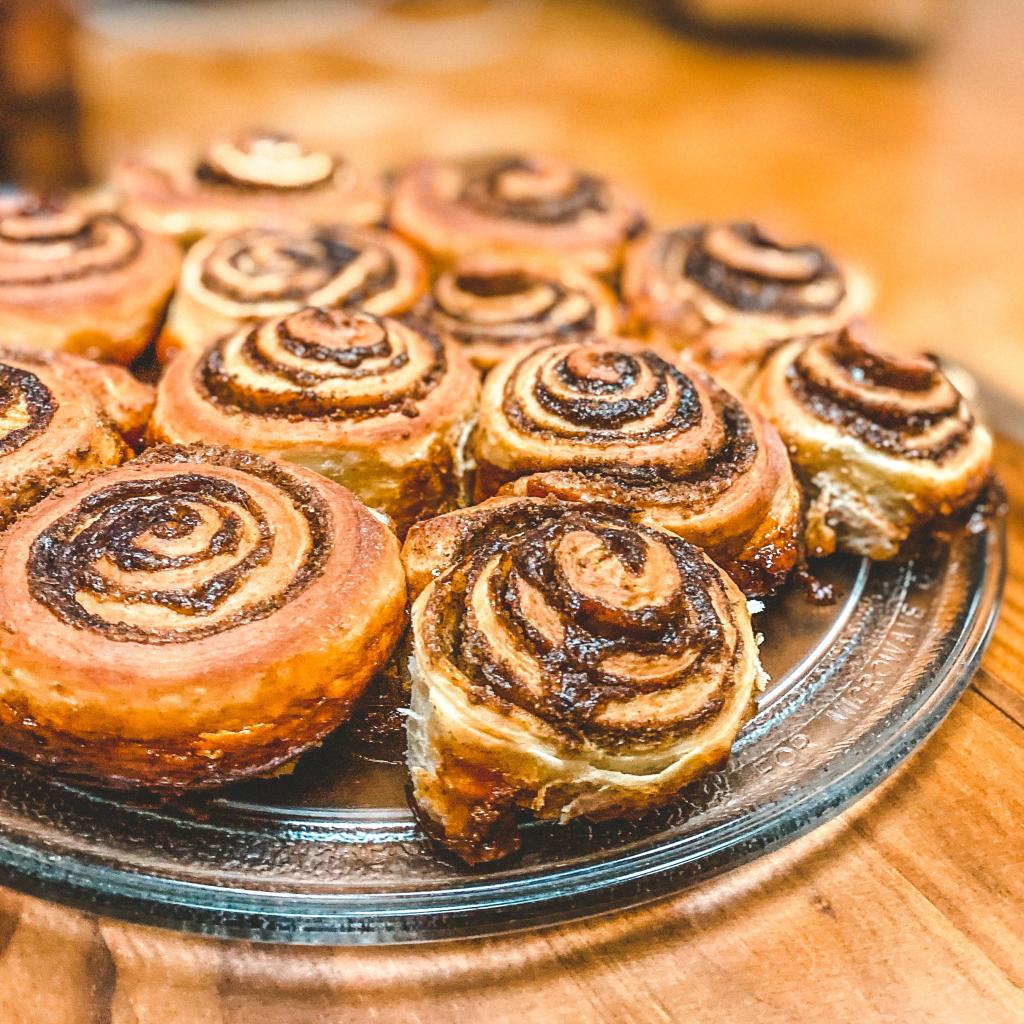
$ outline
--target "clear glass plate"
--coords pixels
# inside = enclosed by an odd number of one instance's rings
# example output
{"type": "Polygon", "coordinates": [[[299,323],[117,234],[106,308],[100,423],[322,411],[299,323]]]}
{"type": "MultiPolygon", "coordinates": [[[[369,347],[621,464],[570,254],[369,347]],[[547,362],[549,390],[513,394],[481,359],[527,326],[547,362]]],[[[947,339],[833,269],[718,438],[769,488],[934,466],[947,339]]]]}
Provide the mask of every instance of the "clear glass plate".
{"type": "Polygon", "coordinates": [[[302,760],[294,774],[200,799],[160,804],[87,789],[0,760],[0,879],[17,888],[115,917],[209,934],[279,942],[342,944],[420,941],[499,932],[623,908],[681,889],[757,857],[826,821],[883,779],[932,732],[966,686],[995,621],[1004,570],[1003,523],[979,520],[928,555],[901,564],[877,565],[835,559],[819,567],[820,576],[837,584],[841,597],[832,607],[813,606],[797,588],[771,603],[756,623],[765,636],[763,659],[774,680],[737,744],[729,767],[688,790],[675,805],[632,824],[527,826],[523,855],[515,864],[472,873],[439,857],[427,846],[405,804],[400,752],[367,744],[356,728],[343,729],[302,760]]]}

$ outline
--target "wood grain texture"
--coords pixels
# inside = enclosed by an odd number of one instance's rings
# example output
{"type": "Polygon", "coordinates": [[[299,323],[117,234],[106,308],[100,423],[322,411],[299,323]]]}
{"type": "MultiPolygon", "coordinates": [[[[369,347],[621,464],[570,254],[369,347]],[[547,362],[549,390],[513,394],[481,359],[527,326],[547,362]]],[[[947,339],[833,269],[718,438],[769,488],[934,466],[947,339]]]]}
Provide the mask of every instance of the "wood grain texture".
{"type": "MultiPolygon", "coordinates": [[[[102,920],[0,891],[0,1024],[345,1024],[358,1021],[548,1024],[663,1022],[762,1024],[825,1020],[832,1024],[1017,1024],[1024,1015],[1024,448],[1003,441],[998,460],[1009,497],[1010,570],[1003,616],[976,683],[923,750],[871,797],[808,837],[720,880],[651,907],[576,925],[484,941],[393,949],[302,950],[216,942],[102,920]]],[[[674,39],[637,14],[608,5],[546,4],[532,29],[486,70],[388,71],[348,55],[291,61],[262,54],[263,70],[279,59],[282,75],[256,75],[233,58],[189,59],[147,52],[136,58],[95,39],[81,66],[104,78],[86,104],[86,126],[97,166],[126,141],[142,141],[160,124],[176,142],[241,119],[313,129],[383,156],[505,145],[553,148],[620,176],[644,192],[661,218],[754,213],[811,234],[866,263],[883,281],[880,313],[893,341],[911,347],[925,344],[966,361],[1002,393],[1024,395],[1024,272],[1018,224],[1024,223],[1024,147],[1013,141],[1024,118],[1024,78],[1018,73],[1024,26],[1015,0],[964,3],[958,30],[922,65],[837,61],[734,52],[674,39]]]]}

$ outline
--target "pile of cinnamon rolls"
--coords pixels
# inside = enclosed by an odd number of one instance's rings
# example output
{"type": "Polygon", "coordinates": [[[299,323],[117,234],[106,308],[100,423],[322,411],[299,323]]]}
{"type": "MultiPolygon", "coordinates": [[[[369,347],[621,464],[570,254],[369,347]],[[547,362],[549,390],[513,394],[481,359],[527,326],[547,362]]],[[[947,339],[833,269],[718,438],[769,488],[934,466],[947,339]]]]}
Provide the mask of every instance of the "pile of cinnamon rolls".
{"type": "Polygon", "coordinates": [[[553,158],[530,156],[425,161],[386,178],[285,135],[260,133],[215,142],[188,167],[120,166],[107,192],[58,202],[12,193],[0,202],[0,747],[40,765],[99,785],[178,793],[278,771],[352,715],[386,665],[405,679],[412,800],[428,835],[470,865],[515,853],[524,812],[556,821],[638,815],[724,763],[765,682],[747,599],[772,596],[807,559],[840,551],[892,560],[932,523],[970,508],[990,479],[991,438],[933,358],[889,354],[865,337],[872,292],[864,277],[813,244],[785,245],[751,222],[650,229],[638,202],[616,184],[553,158]]]}

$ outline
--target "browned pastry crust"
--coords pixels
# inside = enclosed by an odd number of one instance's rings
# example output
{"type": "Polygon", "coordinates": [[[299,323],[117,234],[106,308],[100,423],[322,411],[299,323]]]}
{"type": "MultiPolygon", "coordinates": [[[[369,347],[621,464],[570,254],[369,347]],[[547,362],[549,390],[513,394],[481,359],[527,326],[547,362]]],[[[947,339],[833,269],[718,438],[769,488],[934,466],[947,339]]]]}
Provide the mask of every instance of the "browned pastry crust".
{"type": "Polygon", "coordinates": [[[468,864],[497,860],[518,849],[517,808],[560,822],[581,816],[594,820],[634,815],[670,800],[683,786],[724,762],[764,680],[746,601],[734,583],[697,548],[625,510],[548,499],[498,498],[415,526],[402,551],[415,587],[426,584],[413,605],[412,701],[408,724],[408,758],[415,804],[429,832],[468,864]]]}
{"type": "Polygon", "coordinates": [[[113,180],[128,212],[146,227],[190,243],[204,234],[288,221],[369,225],[381,222],[386,211],[386,192],[381,178],[329,153],[309,147],[286,133],[255,131],[232,138],[214,139],[192,168],[160,169],[141,161],[127,161],[115,168],[113,180]]]}
{"type": "Polygon", "coordinates": [[[202,350],[185,350],[172,360],[159,386],[150,432],[152,439],[182,443],[204,440],[240,447],[302,464],[347,485],[371,506],[391,516],[400,532],[418,518],[454,507],[461,491],[460,447],[475,410],[480,385],[475,371],[459,348],[411,325],[364,312],[309,308],[284,317],[241,328],[202,350]]]}
{"type": "Polygon", "coordinates": [[[752,597],[777,590],[800,558],[801,519],[799,493],[781,440],[772,426],[697,367],[677,367],[643,345],[620,338],[593,338],[583,341],[547,342],[495,368],[484,383],[475,447],[477,499],[494,494],[553,495],[569,500],[604,501],[642,510],[657,524],[704,548],[752,597]]]}
{"type": "Polygon", "coordinates": [[[872,288],[861,274],[836,262],[827,252],[813,245],[788,246],[778,242],[753,223],[736,222],[653,231],[630,247],[623,274],[623,290],[637,329],[648,337],[688,350],[692,357],[741,394],[767,351],[788,337],[834,330],[869,309],[873,298],[872,288]]]}
{"type": "Polygon", "coordinates": [[[185,257],[180,282],[158,345],[159,358],[166,360],[182,347],[203,347],[247,321],[266,319],[291,313],[305,306],[357,307],[382,317],[405,313],[422,296],[427,284],[427,269],[420,255],[398,236],[383,230],[332,225],[325,226],[295,225],[248,228],[210,235],[196,243],[185,257]]]}
{"type": "Polygon", "coordinates": [[[620,321],[617,299],[605,285],[587,271],[546,259],[479,254],[462,258],[437,276],[429,296],[416,311],[433,330],[463,346],[478,370],[487,371],[503,359],[517,353],[540,340],[560,338],[564,339],[616,331],[620,321]]]}
{"type": "Polygon", "coordinates": [[[992,441],[988,431],[974,420],[967,403],[930,356],[905,357],[887,353],[868,343],[862,324],[857,323],[833,333],[785,343],[770,356],[752,384],[750,397],[779,428],[810,499],[807,517],[807,543],[812,554],[826,555],[839,548],[875,559],[893,559],[908,536],[934,518],[949,516],[973,503],[991,476],[992,441]]]}
{"type": "Polygon", "coordinates": [[[160,319],[178,275],[181,255],[171,241],[143,230],[115,213],[91,210],[80,204],[64,204],[27,197],[0,210],[0,337],[4,344],[23,350],[73,352],[94,358],[129,363],[146,347],[160,319]]]}
{"type": "Polygon", "coordinates": [[[131,454],[123,438],[138,439],[153,403],[153,390],[137,381],[122,367],[104,365],[64,353],[24,353],[0,350],[0,529],[9,525],[15,515],[58,487],[74,482],[103,467],[118,465],[131,454]]]}
{"type": "Polygon", "coordinates": [[[387,659],[402,622],[405,588],[396,539],[349,491],[313,473],[221,447],[153,448],[138,459],[90,479],[33,507],[0,540],[0,745],[40,764],[110,785],[177,790],[218,785],[272,769],[292,759],[342,721],[376,669],[387,659]]]}
{"type": "Polygon", "coordinates": [[[626,241],[641,231],[645,220],[637,202],[617,185],[551,157],[501,155],[460,162],[438,160],[421,162],[406,173],[396,185],[391,214],[392,224],[442,260],[484,251],[557,257],[595,272],[605,273],[617,267],[626,241]]]}

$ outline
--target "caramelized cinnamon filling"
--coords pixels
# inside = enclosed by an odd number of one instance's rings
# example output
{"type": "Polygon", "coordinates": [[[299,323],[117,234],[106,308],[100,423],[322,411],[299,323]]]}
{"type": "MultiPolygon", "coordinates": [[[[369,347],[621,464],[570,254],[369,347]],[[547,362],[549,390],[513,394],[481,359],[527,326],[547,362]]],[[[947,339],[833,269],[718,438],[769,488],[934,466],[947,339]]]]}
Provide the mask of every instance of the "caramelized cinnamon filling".
{"type": "Polygon", "coordinates": [[[357,305],[391,288],[397,280],[398,272],[394,257],[387,247],[369,242],[358,234],[340,229],[321,229],[307,234],[283,229],[256,228],[227,235],[207,257],[202,266],[201,281],[210,292],[244,304],[281,302],[302,303],[333,285],[328,304],[335,306],[357,305]]]}
{"type": "Polygon", "coordinates": [[[593,506],[514,505],[494,510],[493,522],[480,529],[463,549],[464,559],[435,585],[429,616],[430,646],[449,658],[472,683],[471,700],[505,702],[525,710],[580,741],[599,739],[613,747],[665,741],[694,731],[719,713],[733,687],[737,653],[734,624],[720,618],[728,604],[721,581],[698,551],[682,540],[631,522],[621,511],[593,506]],[[666,697],[657,716],[650,713],[650,701],[636,702],[653,694],[666,697]],[[685,700],[675,700],[687,686],[694,690],[685,700]]]}
{"type": "Polygon", "coordinates": [[[605,185],[599,178],[579,172],[557,160],[511,157],[498,160],[481,161],[468,166],[460,201],[482,213],[499,218],[509,218],[545,224],[568,223],[577,220],[588,211],[603,213],[609,208],[605,185]]]}
{"type": "Polygon", "coordinates": [[[961,396],[929,357],[906,358],[891,356],[871,347],[855,328],[812,339],[786,371],[787,384],[795,398],[817,418],[834,425],[877,450],[907,458],[941,461],[955,452],[970,439],[974,420],[961,396]]]}
{"type": "Polygon", "coordinates": [[[666,273],[687,278],[728,306],[743,312],[780,314],[790,316],[831,313],[847,295],[842,272],[822,249],[808,245],[787,247],[771,239],[750,222],[720,226],[703,225],[667,233],[656,257],[666,273]]]}
{"type": "Polygon", "coordinates": [[[252,190],[300,191],[313,189],[328,184],[337,170],[338,162],[327,153],[305,149],[299,142],[287,135],[276,133],[253,133],[235,140],[214,142],[195,168],[195,177],[206,184],[252,190]]]}
{"type": "Polygon", "coordinates": [[[164,644],[198,640],[268,616],[291,602],[324,572],[332,547],[332,514],[320,494],[272,462],[250,454],[222,448],[164,446],[145,452],[132,466],[182,463],[182,473],[100,484],[75,507],[39,534],[30,550],[27,572],[31,595],[64,622],[114,640],[164,644]],[[202,472],[202,463],[225,467],[272,484],[281,494],[289,513],[304,521],[306,540],[303,551],[281,551],[273,519],[242,483],[202,472]],[[276,557],[285,571],[271,578],[256,574],[276,557]]]}
{"type": "Polygon", "coordinates": [[[442,342],[432,334],[362,312],[307,308],[291,315],[238,331],[212,346],[195,366],[196,387],[215,403],[229,410],[277,417],[358,420],[398,413],[412,417],[418,415],[418,405],[440,382],[448,367],[442,342]]]}
{"type": "Polygon", "coordinates": [[[49,389],[35,374],[7,364],[0,363],[0,456],[7,455],[19,449],[33,438],[43,433],[50,424],[57,409],[57,402],[49,389]]]}
{"type": "Polygon", "coordinates": [[[138,256],[142,247],[142,238],[137,228],[117,215],[110,213],[95,213],[37,200],[29,200],[0,220],[0,286],[43,286],[116,272],[130,265],[138,256]]]}

